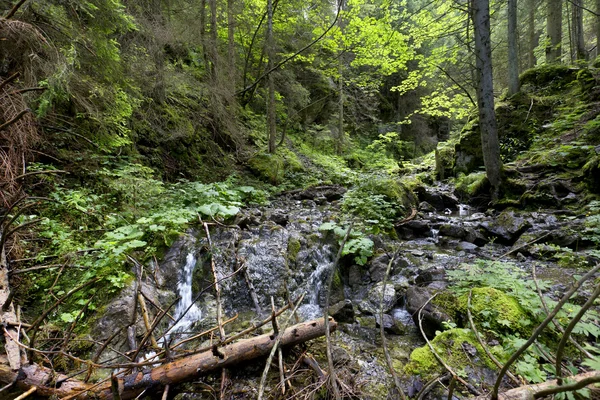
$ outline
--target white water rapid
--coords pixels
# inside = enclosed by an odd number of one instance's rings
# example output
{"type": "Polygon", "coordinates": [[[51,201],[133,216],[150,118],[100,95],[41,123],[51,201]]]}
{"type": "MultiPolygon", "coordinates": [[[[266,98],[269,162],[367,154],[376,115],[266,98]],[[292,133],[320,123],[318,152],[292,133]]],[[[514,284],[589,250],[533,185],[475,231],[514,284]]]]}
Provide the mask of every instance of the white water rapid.
{"type": "Polygon", "coordinates": [[[182,272],[182,278],[179,282],[177,288],[180,299],[176,307],[174,318],[179,321],[172,327],[168,331],[165,335],[165,339],[169,341],[170,336],[178,332],[185,332],[189,330],[192,325],[202,319],[202,312],[193,301],[192,292],[192,280],[194,269],[196,265],[196,258],[192,252],[189,252],[186,258],[186,263],[182,272]]]}

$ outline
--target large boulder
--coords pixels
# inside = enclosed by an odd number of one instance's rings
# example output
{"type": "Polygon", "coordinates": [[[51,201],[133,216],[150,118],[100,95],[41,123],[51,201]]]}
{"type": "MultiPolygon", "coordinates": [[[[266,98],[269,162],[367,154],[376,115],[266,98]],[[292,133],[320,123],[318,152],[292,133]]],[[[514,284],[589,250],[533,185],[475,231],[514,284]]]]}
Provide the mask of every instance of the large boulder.
{"type": "Polygon", "coordinates": [[[498,217],[491,221],[485,221],[479,225],[490,235],[496,237],[499,243],[507,244],[511,245],[514,244],[521,234],[531,227],[531,223],[524,218],[511,211],[503,211],[498,217]]]}
{"type": "Polygon", "coordinates": [[[450,322],[454,320],[448,313],[445,306],[444,307],[437,302],[435,303],[431,301],[435,293],[432,289],[414,286],[407,290],[406,295],[406,309],[411,314],[416,325],[419,326],[419,311],[421,311],[423,333],[430,339],[435,337],[436,331],[440,331],[444,330],[444,322],[450,322]]]}

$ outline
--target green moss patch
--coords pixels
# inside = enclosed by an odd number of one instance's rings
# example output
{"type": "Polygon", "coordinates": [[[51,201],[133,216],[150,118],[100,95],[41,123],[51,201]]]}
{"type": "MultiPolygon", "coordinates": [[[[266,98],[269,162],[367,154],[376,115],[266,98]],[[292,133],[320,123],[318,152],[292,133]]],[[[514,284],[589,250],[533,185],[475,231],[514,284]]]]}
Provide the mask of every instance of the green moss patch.
{"type": "MultiPolygon", "coordinates": [[[[529,316],[519,303],[515,298],[499,290],[490,287],[472,288],[471,309],[471,313],[476,324],[483,328],[497,332],[521,332],[526,333],[530,328],[531,321],[529,316]]],[[[468,302],[468,292],[458,298],[459,310],[466,315],[468,302]]]]}
{"type": "MultiPolygon", "coordinates": [[[[451,368],[459,374],[466,373],[468,368],[471,371],[483,368],[496,368],[477,341],[472,331],[468,329],[455,328],[443,332],[437,335],[431,342],[434,349],[451,368]]],[[[430,349],[427,345],[414,350],[410,356],[410,362],[405,366],[404,371],[409,374],[414,375],[421,375],[423,379],[427,380],[443,372],[444,368],[439,363],[430,349]]]]}

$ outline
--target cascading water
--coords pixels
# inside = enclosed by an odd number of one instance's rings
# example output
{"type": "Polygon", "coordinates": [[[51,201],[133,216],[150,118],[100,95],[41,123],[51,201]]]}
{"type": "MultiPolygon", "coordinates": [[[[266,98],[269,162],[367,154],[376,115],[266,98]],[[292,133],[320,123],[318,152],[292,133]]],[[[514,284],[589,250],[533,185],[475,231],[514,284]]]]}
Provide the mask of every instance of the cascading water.
{"type": "Polygon", "coordinates": [[[201,320],[202,316],[202,312],[201,311],[194,302],[192,295],[192,280],[194,269],[196,265],[196,258],[193,252],[189,252],[186,258],[186,263],[182,272],[182,278],[179,282],[177,288],[180,299],[176,307],[174,318],[178,322],[172,327],[171,327],[165,335],[165,339],[168,341],[170,336],[178,332],[185,332],[195,323],[201,320]]]}
{"type": "Polygon", "coordinates": [[[316,318],[321,315],[322,311],[319,305],[319,299],[322,290],[327,281],[328,273],[332,272],[331,270],[333,262],[333,253],[329,246],[325,246],[313,250],[310,255],[312,262],[316,264],[315,270],[309,275],[305,288],[307,295],[308,304],[305,304],[299,307],[299,313],[308,319],[316,318]]]}

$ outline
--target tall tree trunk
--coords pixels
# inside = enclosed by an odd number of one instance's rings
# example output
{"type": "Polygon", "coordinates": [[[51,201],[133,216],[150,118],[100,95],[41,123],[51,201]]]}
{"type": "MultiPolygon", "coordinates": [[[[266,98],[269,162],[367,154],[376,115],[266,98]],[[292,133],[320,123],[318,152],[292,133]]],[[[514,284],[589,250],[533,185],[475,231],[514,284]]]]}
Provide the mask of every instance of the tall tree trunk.
{"type": "Polygon", "coordinates": [[[338,68],[339,80],[338,85],[339,95],[338,114],[339,112],[338,121],[338,135],[336,143],[336,151],[338,155],[342,153],[344,138],[344,86],[343,63],[344,44],[343,37],[343,19],[342,15],[343,5],[343,0],[341,0],[340,7],[340,14],[338,18],[338,25],[341,33],[340,44],[340,53],[338,59],[338,68]]]}
{"type": "Polygon", "coordinates": [[[200,5],[200,14],[199,18],[200,26],[200,40],[202,52],[202,57],[204,61],[204,66],[207,71],[209,70],[209,64],[207,52],[206,31],[206,0],[201,0],[200,5]]]}
{"type": "Polygon", "coordinates": [[[551,63],[560,62],[562,53],[561,51],[562,31],[562,0],[548,0],[547,9],[547,25],[548,45],[546,49],[546,62],[551,63]]]}
{"type": "Polygon", "coordinates": [[[572,51],[574,60],[583,60],[587,59],[587,51],[585,47],[583,25],[583,0],[572,0],[572,35],[573,47],[572,51]]]}
{"type": "Polygon", "coordinates": [[[494,104],[493,81],[491,51],[489,0],[472,0],[472,16],[474,29],[476,64],[478,78],[477,93],[477,98],[479,114],[479,122],[486,175],[492,186],[492,196],[494,200],[497,198],[501,181],[501,165],[497,126],[494,104]]]}
{"type": "Polygon", "coordinates": [[[595,4],[596,12],[596,56],[600,56],[600,0],[596,0],[595,4]]]}
{"type": "Polygon", "coordinates": [[[536,64],[535,54],[534,51],[537,46],[535,39],[535,16],[536,0],[527,0],[527,12],[528,10],[527,27],[528,48],[527,55],[527,68],[533,68],[536,64]]]}
{"type": "Polygon", "coordinates": [[[211,64],[210,69],[213,79],[216,83],[216,75],[218,71],[218,66],[217,31],[217,4],[216,0],[209,0],[211,16],[210,29],[209,59],[211,64]]]}
{"type": "MultiPolygon", "coordinates": [[[[268,76],[268,87],[267,110],[268,147],[268,153],[274,153],[276,149],[276,120],[274,79],[272,71],[268,76]]],[[[267,20],[267,55],[268,59],[267,70],[270,71],[274,65],[274,56],[273,25],[273,0],[267,0],[267,14],[268,12],[267,20]]]]}
{"type": "Polygon", "coordinates": [[[508,82],[508,94],[513,95],[519,91],[519,71],[517,43],[517,0],[508,0],[508,82]]]}
{"type": "Polygon", "coordinates": [[[235,59],[236,55],[235,48],[234,32],[235,26],[235,14],[234,10],[235,0],[227,0],[227,10],[228,32],[228,69],[230,70],[229,79],[228,81],[232,90],[231,91],[231,95],[232,97],[235,91],[236,77],[236,68],[235,59]]]}

